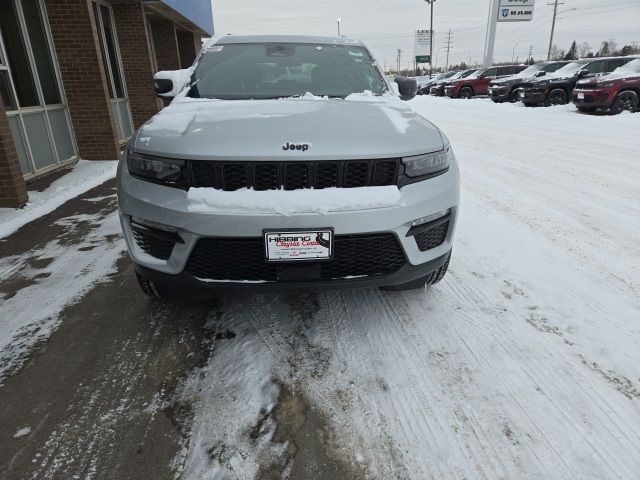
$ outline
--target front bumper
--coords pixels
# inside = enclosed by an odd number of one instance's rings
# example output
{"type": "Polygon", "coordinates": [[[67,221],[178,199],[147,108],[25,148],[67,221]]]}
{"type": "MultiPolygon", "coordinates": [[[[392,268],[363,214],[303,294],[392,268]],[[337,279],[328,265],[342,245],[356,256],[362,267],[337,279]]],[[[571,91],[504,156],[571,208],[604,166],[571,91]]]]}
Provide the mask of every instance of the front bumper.
{"type": "Polygon", "coordinates": [[[612,104],[616,94],[610,95],[609,90],[603,89],[588,89],[590,90],[575,89],[572,94],[572,101],[576,106],[581,107],[601,109],[608,109],[612,104]]]}
{"type": "Polygon", "coordinates": [[[546,95],[546,90],[541,88],[535,88],[529,89],[519,88],[519,96],[520,100],[526,104],[536,104],[538,105],[543,103],[545,99],[546,95]]]}
{"type": "MultiPolygon", "coordinates": [[[[336,237],[341,236],[389,233],[394,235],[404,255],[406,265],[396,272],[383,278],[334,278],[319,282],[309,281],[304,284],[340,285],[363,284],[391,285],[411,280],[436,269],[433,262],[446,256],[451,249],[458,212],[459,194],[459,171],[454,158],[449,169],[442,175],[400,188],[402,206],[328,213],[324,214],[312,213],[287,216],[276,214],[263,214],[248,212],[244,214],[219,212],[205,213],[190,212],[185,191],[143,181],[132,177],[127,171],[126,164],[120,163],[118,177],[118,200],[122,227],[131,258],[144,275],[152,279],[149,271],[170,275],[164,279],[190,283],[199,281],[185,272],[185,268],[193,251],[199,240],[214,238],[241,238],[254,239],[261,236],[264,229],[295,229],[332,227],[336,237]],[[132,216],[174,228],[180,238],[180,243],[175,243],[166,260],[152,256],[141,248],[135,238],[131,223],[132,216]],[[449,224],[444,243],[425,251],[421,251],[414,236],[406,237],[414,220],[443,211],[450,209],[449,224]]],[[[231,282],[225,278],[206,278],[199,282],[208,287],[224,287],[237,286],[248,282],[231,282]]],[[[267,286],[267,282],[259,284],[260,289],[267,286]]]]}
{"type": "Polygon", "coordinates": [[[459,88],[451,86],[447,86],[444,90],[444,95],[453,98],[457,98],[458,96],[459,88]]]}
{"type": "Polygon", "coordinates": [[[444,96],[444,86],[442,85],[436,85],[431,87],[429,93],[434,96],[444,96]]]}
{"type": "Polygon", "coordinates": [[[505,86],[499,87],[488,87],[488,95],[492,100],[499,101],[505,101],[509,99],[509,88],[505,86]]]}

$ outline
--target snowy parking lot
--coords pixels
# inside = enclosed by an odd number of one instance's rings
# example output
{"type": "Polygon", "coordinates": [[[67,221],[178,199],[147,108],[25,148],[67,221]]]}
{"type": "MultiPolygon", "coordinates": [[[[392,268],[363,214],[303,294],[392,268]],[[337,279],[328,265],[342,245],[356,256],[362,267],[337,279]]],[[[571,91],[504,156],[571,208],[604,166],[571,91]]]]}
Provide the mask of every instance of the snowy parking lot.
{"type": "Polygon", "coordinates": [[[550,108],[528,108],[479,98],[467,101],[418,96],[412,103],[415,111],[437,124],[449,137],[462,171],[461,212],[450,270],[443,282],[427,290],[395,293],[370,289],[324,293],[226,294],[208,306],[151,302],[139,291],[119,233],[113,180],[98,186],[0,239],[0,384],[0,478],[336,479],[564,479],[571,480],[638,479],[640,466],[640,113],[593,117],[577,113],[572,105],[550,108]]]}

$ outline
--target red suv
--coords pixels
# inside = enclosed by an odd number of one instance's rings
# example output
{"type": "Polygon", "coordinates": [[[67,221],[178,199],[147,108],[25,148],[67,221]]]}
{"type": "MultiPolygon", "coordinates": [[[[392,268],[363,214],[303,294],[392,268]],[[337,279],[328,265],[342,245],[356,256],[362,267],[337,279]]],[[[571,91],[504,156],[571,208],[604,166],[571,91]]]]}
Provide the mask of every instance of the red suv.
{"type": "Polygon", "coordinates": [[[581,112],[608,111],[613,114],[618,114],[625,110],[634,111],[638,110],[640,93],[640,59],[636,59],[618,68],[608,75],[579,81],[573,91],[572,98],[573,102],[581,112]]]}
{"type": "Polygon", "coordinates": [[[468,77],[454,81],[445,87],[445,95],[454,98],[463,98],[467,99],[479,95],[487,95],[489,83],[495,79],[505,77],[519,73],[527,67],[526,65],[507,65],[487,68],[478,70],[468,77]]]}

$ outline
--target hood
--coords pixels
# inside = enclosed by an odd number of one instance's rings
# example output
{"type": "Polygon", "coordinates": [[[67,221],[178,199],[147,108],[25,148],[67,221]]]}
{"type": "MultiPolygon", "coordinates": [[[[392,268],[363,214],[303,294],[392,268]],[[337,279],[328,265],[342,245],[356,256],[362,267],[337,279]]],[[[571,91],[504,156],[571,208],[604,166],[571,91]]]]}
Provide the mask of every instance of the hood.
{"type": "Polygon", "coordinates": [[[511,76],[493,80],[489,83],[492,85],[504,85],[509,84],[515,82],[521,82],[537,80],[539,78],[545,78],[543,77],[536,77],[532,75],[526,74],[528,75],[524,76],[517,74],[511,76]]]}
{"type": "Polygon", "coordinates": [[[376,97],[363,94],[349,96],[346,100],[315,97],[308,94],[304,97],[272,100],[225,100],[178,98],[140,128],[132,145],[135,151],[154,155],[177,158],[223,160],[245,159],[266,160],[322,160],[380,158],[416,155],[439,150],[444,146],[443,137],[435,126],[414,112],[407,103],[391,95],[376,97]],[[287,145],[307,145],[304,149],[297,150],[283,149],[287,145]]]}
{"type": "Polygon", "coordinates": [[[622,71],[623,72],[614,72],[606,75],[580,80],[580,84],[588,84],[603,83],[621,80],[640,79],[640,73],[636,73],[627,71],[626,72],[622,71]]]}

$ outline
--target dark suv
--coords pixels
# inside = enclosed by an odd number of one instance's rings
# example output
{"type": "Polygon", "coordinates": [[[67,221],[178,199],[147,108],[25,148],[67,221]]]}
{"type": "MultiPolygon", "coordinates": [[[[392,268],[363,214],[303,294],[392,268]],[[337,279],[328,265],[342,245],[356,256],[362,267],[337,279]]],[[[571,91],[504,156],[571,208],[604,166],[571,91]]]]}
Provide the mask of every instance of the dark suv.
{"type": "Polygon", "coordinates": [[[496,103],[500,103],[506,101],[513,103],[519,101],[519,94],[518,90],[523,82],[533,78],[554,72],[570,62],[568,61],[555,61],[553,62],[544,62],[535,64],[530,66],[519,73],[508,77],[492,80],[489,85],[488,92],[489,97],[496,103]]]}
{"type": "Polygon", "coordinates": [[[451,71],[447,72],[441,73],[419,84],[417,95],[426,95],[430,94],[430,90],[433,85],[440,81],[443,81],[455,75],[458,71],[451,71]]]}
{"type": "Polygon", "coordinates": [[[454,81],[445,87],[445,95],[454,98],[463,98],[467,99],[479,95],[487,95],[489,83],[493,80],[513,75],[519,73],[525,69],[526,65],[508,65],[506,66],[498,66],[481,69],[477,71],[465,78],[454,81]]]}
{"type": "Polygon", "coordinates": [[[466,78],[478,70],[476,69],[469,69],[471,70],[458,71],[452,76],[448,78],[442,79],[438,81],[431,87],[430,91],[430,95],[437,96],[444,96],[446,86],[452,82],[459,79],[466,78]]]}
{"type": "Polygon", "coordinates": [[[634,111],[638,110],[640,93],[640,59],[635,59],[606,76],[577,82],[576,87],[573,91],[573,102],[581,112],[608,111],[612,114],[618,114],[625,110],[634,111]]]}
{"type": "Polygon", "coordinates": [[[519,92],[520,98],[526,106],[544,105],[548,106],[565,104],[569,102],[573,90],[580,79],[589,78],[604,75],[629,62],[634,57],[613,57],[607,58],[584,59],[571,62],[553,73],[524,82],[519,92]]]}

